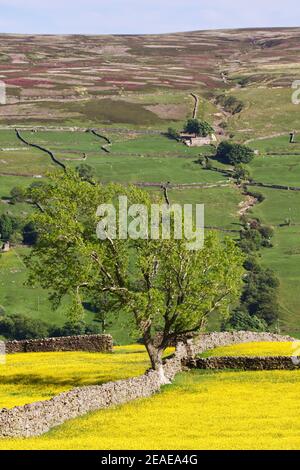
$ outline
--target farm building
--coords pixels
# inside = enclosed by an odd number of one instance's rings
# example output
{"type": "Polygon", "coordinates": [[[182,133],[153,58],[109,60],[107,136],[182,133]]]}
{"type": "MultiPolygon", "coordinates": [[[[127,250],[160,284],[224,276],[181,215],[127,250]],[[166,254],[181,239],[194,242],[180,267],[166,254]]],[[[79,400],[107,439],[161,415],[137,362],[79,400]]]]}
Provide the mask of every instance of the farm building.
{"type": "Polygon", "coordinates": [[[180,136],[182,142],[186,145],[190,147],[193,147],[207,145],[214,143],[217,141],[215,134],[212,134],[206,137],[202,137],[198,136],[195,134],[185,133],[181,133],[180,136]]]}

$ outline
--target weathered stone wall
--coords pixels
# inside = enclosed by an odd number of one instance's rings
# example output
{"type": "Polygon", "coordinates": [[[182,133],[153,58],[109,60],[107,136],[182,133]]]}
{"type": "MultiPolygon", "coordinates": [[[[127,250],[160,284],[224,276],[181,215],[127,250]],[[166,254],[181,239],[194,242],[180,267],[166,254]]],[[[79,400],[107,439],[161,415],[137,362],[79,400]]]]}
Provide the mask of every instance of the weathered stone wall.
{"type": "Polygon", "coordinates": [[[255,357],[245,356],[243,357],[220,357],[198,358],[188,360],[184,362],[187,368],[206,369],[227,369],[250,370],[294,370],[300,368],[300,357],[275,356],[269,357],[255,357]]]}
{"type": "MultiPolygon", "coordinates": [[[[130,379],[107,383],[103,385],[77,388],[58,395],[49,400],[34,403],[9,409],[0,409],[0,437],[26,437],[40,435],[70,419],[83,415],[89,412],[109,407],[113,405],[119,405],[140,398],[149,397],[160,389],[161,385],[159,374],[154,371],[149,371],[144,375],[130,379]]],[[[186,368],[185,363],[197,354],[218,346],[255,341],[294,341],[293,338],[265,333],[237,332],[233,333],[214,333],[203,335],[196,339],[184,339],[177,345],[175,355],[165,361],[164,368],[166,377],[171,381],[176,374],[186,368]]]]}
{"type": "Polygon", "coordinates": [[[113,348],[113,340],[111,335],[80,335],[74,336],[48,338],[18,341],[8,341],[5,343],[6,347],[6,353],[10,354],[14,353],[35,352],[82,351],[95,352],[112,352],[113,348]]]}
{"type": "Polygon", "coordinates": [[[200,354],[208,350],[213,349],[217,347],[230,345],[234,344],[254,342],[293,342],[298,340],[289,336],[283,336],[271,333],[246,332],[244,331],[236,331],[234,332],[227,332],[204,334],[200,336],[195,338],[193,342],[190,345],[190,356],[194,357],[195,355],[200,354]]]}
{"type": "MultiPolygon", "coordinates": [[[[160,378],[158,372],[151,370],[144,375],[125,380],[116,381],[97,386],[89,386],[77,388],[70,391],[59,394],[51,399],[9,409],[4,408],[0,410],[0,437],[23,437],[38,436],[63,423],[67,420],[83,415],[89,412],[110,407],[114,405],[120,405],[138,398],[145,398],[151,396],[160,389],[161,385],[160,378]]],[[[165,362],[165,375],[171,381],[177,373],[182,370],[182,360],[186,353],[185,345],[179,345],[176,354],[165,362]]]]}

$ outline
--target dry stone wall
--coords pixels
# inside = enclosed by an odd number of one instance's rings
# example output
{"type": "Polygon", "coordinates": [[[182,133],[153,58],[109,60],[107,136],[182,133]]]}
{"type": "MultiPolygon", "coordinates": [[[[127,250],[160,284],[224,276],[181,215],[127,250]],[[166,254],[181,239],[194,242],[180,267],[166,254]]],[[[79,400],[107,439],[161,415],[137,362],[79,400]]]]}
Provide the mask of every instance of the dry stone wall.
{"type": "MultiPolygon", "coordinates": [[[[103,385],[77,388],[60,394],[49,400],[34,403],[9,409],[0,409],[0,437],[26,437],[40,435],[70,419],[83,415],[89,412],[128,402],[140,398],[146,398],[159,391],[161,384],[159,374],[155,371],[151,370],[141,376],[121,381],[107,383],[103,385]]],[[[218,346],[255,341],[294,341],[293,338],[265,333],[235,332],[233,333],[211,333],[196,339],[184,338],[177,345],[174,356],[166,360],[164,366],[165,374],[171,382],[177,373],[185,369],[187,361],[192,359],[195,355],[218,346]]]]}
{"type": "Polygon", "coordinates": [[[298,340],[289,336],[283,336],[276,334],[264,332],[263,333],[255,332],[235,331],[233,332],[223,332],[204,334],[195,338],[190,344],[189,352],[191,357],[193,357],[206,351],[215,348],[234,344],[254,342],[293,342],[298,340]]]}
{"type": "Polygon", "coordinates": [[[113,340],[111,335],[79,335],[77,336],[73,336],[49,338],[17,341],[9,341],[5,343],[7,354],[30,352],[48,352],[71,351],[105,352],[112,352],[113,348],[113,340]]]}
{"type": "Polygon", "coordinates": [[[201,369],[227,369],[250,370],[295,370],[300,368],[300,357],[275,356],[271,357],[245,357],[221,357],[199,358],[192,359],[185,361],[185,365],[190,369],[192,368],[201,369]]]}

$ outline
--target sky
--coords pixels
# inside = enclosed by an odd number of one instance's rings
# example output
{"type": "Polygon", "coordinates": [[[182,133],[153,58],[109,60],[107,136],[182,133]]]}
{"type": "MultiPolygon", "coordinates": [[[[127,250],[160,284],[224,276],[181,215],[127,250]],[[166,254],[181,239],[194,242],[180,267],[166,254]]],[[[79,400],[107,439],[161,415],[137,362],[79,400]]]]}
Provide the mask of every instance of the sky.
{"type": "Polygon", "coordinates": [[[0,33],[39,34],[140,34],[163,33],[209,29],[257,27],[300,26],[300,0],[252,0],[247,2],[236,0],[0,0],[0,33]]]}

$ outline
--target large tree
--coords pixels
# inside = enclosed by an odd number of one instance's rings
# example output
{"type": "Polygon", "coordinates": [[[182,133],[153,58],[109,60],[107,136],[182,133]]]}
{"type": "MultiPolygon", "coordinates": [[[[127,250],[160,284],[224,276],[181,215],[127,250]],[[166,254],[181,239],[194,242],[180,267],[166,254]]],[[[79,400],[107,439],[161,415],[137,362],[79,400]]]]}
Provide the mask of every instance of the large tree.
{"type": "Polygon", "coordinates": [[[225,313],[238,296],[241,288],[243,256],[234,242],[228,238],[221,242],[215,235],[206,234],[204,249],[192,251],[188,248],[185,240],[157,240],[135,239],[114,239],[98,240],[95,227],[99,221],[96,212],[99,204],[112,202],[118,207],[118,195],[128,196],[128,204],[143,204],[150,210],[151,199],[148,193],[134,187],[91,185],[74,173],[52,175],[48,184],[32,189],[30,196],[42,208],[32,218],[39,235],[37,243],[27,261],[31,273],[30,280],[41,284],[43,288],[50,289],[52,302],[56,307],[65,295],[70,295],[73,300],[70,312],[77,315],[83,312],[82,301],[91,296],[110,296],[129,312],[145,344],[153,368],[160,371],[163,383],[162,355],[166,347],[180,335],[201,330],[213,312],[225,313]]]}
{"type": "Polygon", "coordinates": [[[250,148],[244,145],[239,144],[228,141],[223,141],[218,147],[216,157],[218,159],[224,163],[229,164],[237,165],[243,163],[249,163],[253,160],[254,156],[254,151],[250,148]]]}

